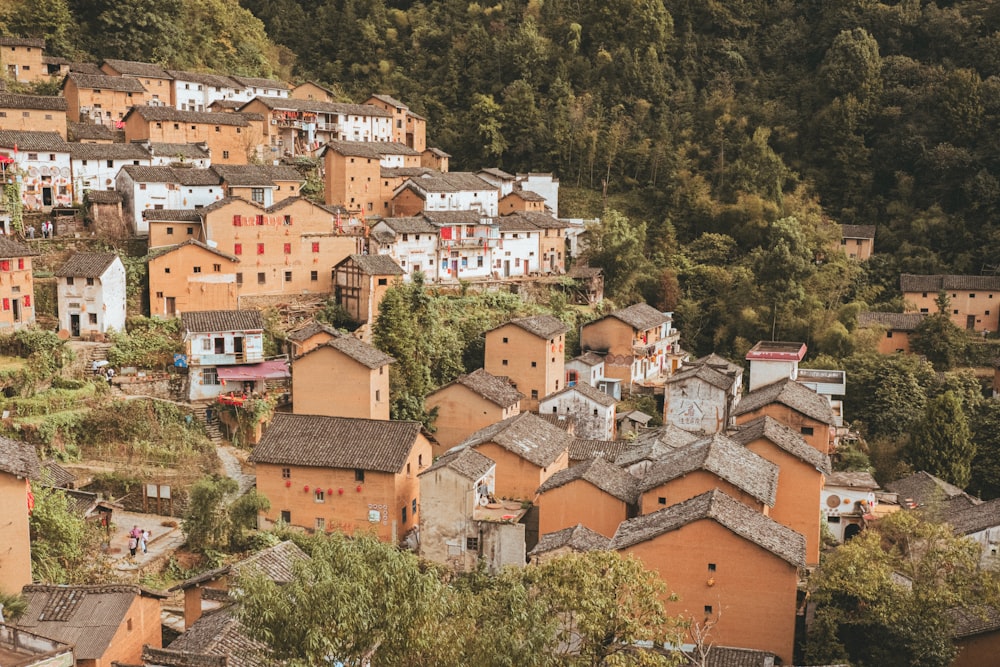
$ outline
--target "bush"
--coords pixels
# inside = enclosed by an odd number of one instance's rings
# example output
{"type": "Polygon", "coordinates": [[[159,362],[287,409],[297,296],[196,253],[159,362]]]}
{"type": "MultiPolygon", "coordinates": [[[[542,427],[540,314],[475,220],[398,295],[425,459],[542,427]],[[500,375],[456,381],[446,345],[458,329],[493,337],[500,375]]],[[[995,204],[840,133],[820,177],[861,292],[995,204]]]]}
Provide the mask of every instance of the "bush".
{"type": "Polygon", "coordinates": [[[140,368],[166,368],[173,364],[173,355],[183,352],[180,320],[176,318],[170,319],[132,317],[126,322],[127,332],[111,332],[109,336],[112,346],[108,351],[108,361],[115,366],[134,366],[140,368]]]}

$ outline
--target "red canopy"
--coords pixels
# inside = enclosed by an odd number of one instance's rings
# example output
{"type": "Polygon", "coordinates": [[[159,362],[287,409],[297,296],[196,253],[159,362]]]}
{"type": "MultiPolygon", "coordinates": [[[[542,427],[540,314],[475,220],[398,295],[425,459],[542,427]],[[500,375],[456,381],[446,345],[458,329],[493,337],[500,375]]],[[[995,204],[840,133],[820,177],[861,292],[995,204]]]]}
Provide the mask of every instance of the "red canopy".
{"type": "Polygon", "coordinates": [[[290,377],[287,360],[280,359],[249,365],[221,366],[217,367],[218,376],[220,380],[233,381],[249,381],[273,379],[281,379],[290,377]]]}
{"type": "Polygon", "coordinates": [[[2,154],[0,154],[0,164],[4,164],[5,165],[14,163],[14,159],[12,157],[2,154]]]}

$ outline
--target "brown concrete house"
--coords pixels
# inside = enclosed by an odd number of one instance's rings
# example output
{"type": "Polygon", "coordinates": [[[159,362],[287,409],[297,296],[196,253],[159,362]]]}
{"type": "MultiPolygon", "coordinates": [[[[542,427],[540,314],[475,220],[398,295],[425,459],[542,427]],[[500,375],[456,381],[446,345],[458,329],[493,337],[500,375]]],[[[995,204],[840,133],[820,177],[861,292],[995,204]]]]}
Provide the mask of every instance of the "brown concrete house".
{"type": "Polygon", "coordinates": [[[0,529],[0,592],[11,595],[19,595],[23,586],[31,583],[32,578],[29,525],[29,514],[33,500],[31,493],[30,481],[40,479],[41,467],[33,445],[0,436],[0,507],[5,508],[5,519],[0,529]]]}
{"type": "Polygon", "coordinates": [[[239,616],[241,606],[228,600],[228,594],[224,594],[220,608],[204,615],[165,649],[144,647],[142,657],[144,667],[269,667],[277,662],[270,654],[270,649],[261,641],[251,637],[241,622],[239,616]]]}
{"type": "Polygon", "coordinates": [[[515,187],[509,194],[502,196],[499,202],[499,210],[501,215],[506,215],[517,212],[540,212],[544,213],[545,207],[545,198],[534,192],[515,187]]]}
{"type": "Polygon", "coordinates": [[[910,336],[924,319],[928,315],[921,313],[861,312],[858,316],[858,328],[879,329],[883,332],[878,344],[878,350],[881,354],[910,353],[910,336]]]}
{"type": "Polygon", "coordinates": [[[864,261],[870,258],[873,252],[876,227],[872,225],[856,225],[840,224],[842,233],[839,247],[849,258],[859,261],[864,261]]]}
{"type": "Polygon", "coordinates": [[[818,564],[821,533],[820,513],[816,510],[821,496],[825,477],[831,473],[830,458],[807,444],[801,434],[768,416],[763,416],[740,425],[739,429],[728,434],[733,441],[774,464],[780,469],[774,506],[768,514],[771,518],[803,535],[806,541],[806,563],[811,566],[818,564]]]}
{"type": "Polygon", "coordinates": [[[520,405],[523,395],[504,378],[495,376],[483,369],[477,369],[471,373],[461,375],[452,382],[429,394],[424,401],[428,412],[436,410],[435,431],[435,455],[438,455],[460,443],[477,431],[520,413],[520,405]]]}
{"type": "Polygon", "coordinates": [[[679,367],[682,357],[679,345],[679,332],[673,328],[671,316],[661,312],[646,304],[640,303],[613,312],[595,321],[585,324],[581,330],[581,349],[603,355],[605,359],[605,377],[621,380],[624,385],[662,385],[666,378],[679,367]]]}
{"type": "Polygon", "coordinates": [[[949,667],[979,667],[993,663],[1000,649],[1000,610],[994,607],[988,607],[984,609],[952,609],[950,614],[953,625],[952,632],[953,643],[959,648],[959,652],[949,667]]]}
{"type": "Polygon", "coordinates": [[[344,206],[348,211],[387,217],[391,214],[391,205],[394,191],[404,179],[417,173],[426,173],[426,169],[420,169],[420,154],[403,144],[394,142],[349,141],[335,140],[330,142],[321,150],[320,155],[324,160],[325,200],[327,204],[344,206]]]}
{"type": "Polygon", "coordinates": [[[449,171],[449,162],[451,155],[437,148],[432,147],[421,152],[421,166],[440,172],[444,173],[449,171]]]}
{"type": "Polygon", "coordinates": [[[388,420],[390,412],[389,401],[389,365],[396,360],[375,347],[346,334],[338,334],[293,360],[292,379],[293,413],[303,415],[318,415],[388,420]]]}
{"type": "Polygon", "coordinates": [[[72,72],[65,77],[62,86],[62,92],[67,104],[67,120],[75,123],[84,122],[116,128],[132,106],[147,104],[151,98],[149,93],[137,79],[99,74],[87,74],[72,72]]]}
{"type": "Polygon", "coordinates": [[[711,641],[719,645],[736,646],[772,652],[791,665],[795,630],[798,569],[804,566],[805,542],[802,536],[718,490],[713,490],[670,507],[622,522],[609,547],[637,557],[650,569],[658,572],[679,600],[675,606],[694,623],[703,626],[712,622],[711,641]]]}
{"type": "Polygon", "coordinates": [[[406,104],[388,95],[374,94],[366,100],[364,104],[379,107],[390,113],[392,117],[392,133],[393,141],[403,144],[419,153],[423,152],[426,148],[426,119],[410,110],[406,104]]]}
{"type": "Polygon", "coordinates": [[[44,39],[18,37],[14,36],[2,36],[0,41],[0,78],[7,77],[21,83],[30,83],[48,79],[48,70],[44,62],[44,52],[46,44],[44,39]]]}
{"type": "Polygon", "coordinates": [[[300,100],[314,100],[328,102],[334,102],[336,96],[334,91],[313,81],[307,81],[292,88],[289,93],[289,98],[300,100]]]}
{"type": "Polygon", "coordinates": [[[741,425],[762,416],[769,416],[788,427],[799,432],[808,443],[823,454],[829,454],[835,446],[836,420],[828,399],[823,397],[799,383],[789,379],[785,379],[752,391],[743,396],[736,408],[736,424],[741,425]]]}
{"type": "Polygon", "coordinates": [[[588,528],[582,524],[577,525],[553,533],[543,534],[537,545],[528,554],[533,563],[539,564],[549,559],[572,553],[581,553],[599,550],[608,550],[610,539],[588,528]]]}
{"type": "Polygon", "coordinates": [[[742,368],[713,354],[685,365],[664,383],[664,422],[692,432],[708,434],[722,432],[734,424],[734,409],[742,394],[742,368]]]}
{"type": "Polygon", "coordinates": [[[503,498],[533,501],[540,486],[555,473],[568,467],[568,449],[573,439],[570,434],[533,414],[525,412],[479,430],[460,444],[458,448],[472,448],[496,462],[496,495],[503,498]]]}
{"type": "Polygon", "coordinates": [[[926,275],[901,274],[900,285],[907,312],[934,314],[938,312],[936,300],[943,291],[949,302],[947,314],[956,327],[977,331],[997,332],[1000,327],[1000,310],[995,303],[1000,297],[1000,276],[926,275]]]}
{"type": "Polygon", "coordinates": [[[127,141],[145,140],[160,143],[188,144],[203,143],[208,145],[214,164],[247,164],[252,156],[259,156],[262,139],[263,118],[259,114],[181,111],[172,107],[139,105],[127,112],[122,120],[127,141]]]}
{"type": "Polygon", "coordinates": [[[149,298],[151,315],[174,317],[187,311],[235,310],[238,306],[238,289],[236,278],[239,269],[240,259],[194,239],[189,239],[179,244],[165,247],[152,252],[149,261],[149,298]]]}
{"type": "Polygon", "coordinates": [[[73,645],[78,667],[112,667],[113,663],[135,664],[140,660],[143,646],[148,645],[159,648],[162,644],[160,613],[161,601],[168,595],[133,585],[99,584],[62,586],[52,585],[31,585],[23,587],[23,595],[29,604],[25,613],[19,620],[16,626],[46,637],[73,645]]]}
{"type": "Polygon", "coordinates": [[[392,141],[388,113],[376,106],[299,99],[259,94],[239,108],[239,112],[252,112],[264,116],[264,143],[276,157],[299,155],[313,155],[328,142],[351,140],[361,142],[383,143],[392,141]]]}
{"type": "Polygon", "coordinates": [[[333,266],[333,292],[335,301],[342,306],[356,323],[374,325],[379,313],[379,305],[386,292],[404,273],[401,267],[387,255],[352,254],[333,266]]]}
{"type": "Polygon", "coordinates": [[[328,325],[311,319],[305,324],[287,334],[286,340],[289,344],[287,351],[292,358],[300,356],[325,343],[331,339],[343,335],[340,331],[328,325]]]}
{"type": "Polygon", "coordinates": [[[51,96],[23,95],[0,93],[0,130],[35,131],[57,132],[65,140],[67,136],[67,127],[66,118],[67,105],[65,97],[51,96]]]}
{"type": "Polygon", "coordinates": [[[431,447],[418,422],[390,421],[277,413],[248,460],[255,464],[258,491],[268,498],[271,509],[261,514],[261,523],[267,527],[278,521],[312,530],[370,531],[383,541],[397,543],[418,524],[419,486],[416,475],[431,463],[431,447]]]}
{"type": "Polygon", "coordinates": [[[598,456],[585,463],[555,473],[538,488],[537,502],[539,518],[538,534],[552,533],[581,524],[594,531],[609,538],[613,537],[621,522],[638,514],[639,489],[638,480],[623,469],[598,456]]]}
{"type": "Polygon", "coordinates": [[[648,514],[664,506],[673,505],[713,489],[720,489],[730,497],[745,504],[755,511],[768,515],[776,500],[779,472],[778,466],[720,434],[716,434],[665,454],[647,470],[639,482],[640,509],[643,514],[648,514]]]}
{"type": "Polygon", "coordinates": [[[22,329],[31,325],[35,322],[34,288],[32,269],[32,258],[38,253],[4,235],[0,240],[0,332],[22,329]]]}
{"type": "Polygon", "coordinates": [[[513,385],[526,397],[522,402],[522,410],[538,410],[539,400],[565,387],[565,337],[568,327],[557,318],[546,315],[517,318],[485,333],[485,371],[497,376],[508,377],[513,385]]]}
{"type": "Polygon", "coordinates": [[[290,198],[298,197],[305,179],[294,167],[283,165],[258,165],[237,164],[233,165],[214,165],[210,168],[220,176],[227,197],[241,198],[266,207],[270,207],[290,198]]]}

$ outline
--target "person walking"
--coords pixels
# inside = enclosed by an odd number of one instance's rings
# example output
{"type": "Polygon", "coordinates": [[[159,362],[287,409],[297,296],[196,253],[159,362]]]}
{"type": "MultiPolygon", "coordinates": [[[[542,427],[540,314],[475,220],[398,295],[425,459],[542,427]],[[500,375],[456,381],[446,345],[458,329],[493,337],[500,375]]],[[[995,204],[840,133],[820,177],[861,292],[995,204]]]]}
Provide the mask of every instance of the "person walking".
{"type": "Polygon", "coordinates": [[[34,240],[35,236],[35,228],[32,224],[32,226],[29,226],[27,231],[29,239],[34,240]]]}
{"type": "Polygon", "coordinates": [[[142,529],[140,538],[139,539],[139,545],[143,554],[147,554],[147,548],[149,539],[151,535],[147,529],[142,529]]]}
{"type": "Polygon", "coordinates": [[[136,555],[139,544],[139,540],[142,534],[142,532],[137,525],[134,525],[130,532],[128,533],[129,539],[129,547],[130,555],[133,559],[136,555]]]}

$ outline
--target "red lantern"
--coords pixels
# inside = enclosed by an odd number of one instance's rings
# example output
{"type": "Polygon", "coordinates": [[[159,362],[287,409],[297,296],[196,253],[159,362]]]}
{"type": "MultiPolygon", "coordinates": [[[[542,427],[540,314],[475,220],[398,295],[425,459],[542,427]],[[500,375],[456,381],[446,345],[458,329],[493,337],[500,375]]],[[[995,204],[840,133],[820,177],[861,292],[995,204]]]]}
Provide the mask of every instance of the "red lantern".
{"type": "Polygon", "coordinates": [[[360,485],[358,485],[356,489],[358,493],[362,491],[362,486],[360,485]]]}
{"type": "Polygon", "coordinates": [[[286,488],[291,487],[292,483],[290,479],[288,480],[286,480],[285,483],[286,488]]]}
{"type": "Polygon", "coordinates": [[[326,494],[332,496],[333,494],[333,490],[332,488],[328,488],[326,492],[326,494]]]}
{"type": "Polygon", "coordinates": [[[310,491],[310,487],[307,485],[304,486],[304,491],[308,493],[310,491]]]}
{"type": "Polygon", "coordinates": [[[339,488],[338,490],[338,494],[342,495],[344,494],[344,490],[343,488],[339,488]]]}

